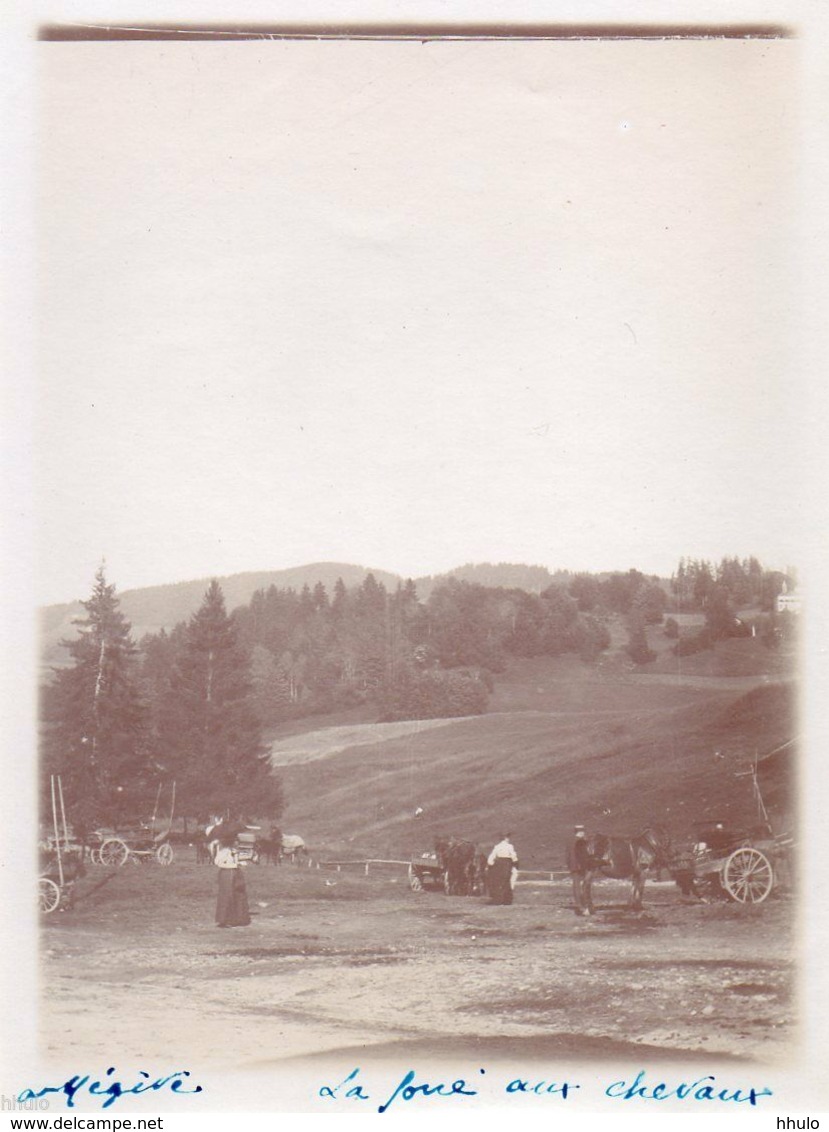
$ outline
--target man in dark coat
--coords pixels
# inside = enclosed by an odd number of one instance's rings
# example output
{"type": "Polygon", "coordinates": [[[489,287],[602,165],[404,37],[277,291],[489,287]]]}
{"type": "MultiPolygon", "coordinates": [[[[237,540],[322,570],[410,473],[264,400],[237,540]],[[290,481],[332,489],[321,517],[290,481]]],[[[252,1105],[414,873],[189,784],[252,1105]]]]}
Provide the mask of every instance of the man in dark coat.
{"type": "Polygon", "coordinates": [[[573,837],[568,843],[566,851],[568,869],[571,875],[576,914],[581,916],[594,914],[591,889],[588,877],[594,862],[590,852],[584,825],[575,825],[573,837]]]}

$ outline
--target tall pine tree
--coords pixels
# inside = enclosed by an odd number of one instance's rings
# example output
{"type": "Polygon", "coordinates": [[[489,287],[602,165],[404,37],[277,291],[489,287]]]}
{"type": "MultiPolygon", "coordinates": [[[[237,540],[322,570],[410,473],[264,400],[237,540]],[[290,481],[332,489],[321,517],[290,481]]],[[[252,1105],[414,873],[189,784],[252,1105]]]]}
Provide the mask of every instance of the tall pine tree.
{"type": "Polygon", "coordinates": [[[79,624],[79,637],[61,642],[72,656],[72,666],[55,670],[53,683],[44,692],[45,721],[42,768],[46,785],[52,772],[61,775],[69,816],[80,836],[100,824],[115,824],[138,817],[149,788],[149,739],[146,710],[142,698],[137,668],[137,651],[130,635],[131,627],[120,611],[114,585],[107,584],[103,566],[97,571],[92,596],[83,603],[87,615],[79,624]]]}
{"type": "Polygon", "coordinates": [[[181,649],[170,679],[170,691],[159,721],[160,757],[177,783],[184,814],[200,817],[212,812],[275,818],[281,813],[282,799],[280,785],[266,760],[259,719],[254,704],[249,659],[237,640],[236,625],[227,614],[222,589],[215,580],[210,585],[199,608],[185,628],[181,649]]]}

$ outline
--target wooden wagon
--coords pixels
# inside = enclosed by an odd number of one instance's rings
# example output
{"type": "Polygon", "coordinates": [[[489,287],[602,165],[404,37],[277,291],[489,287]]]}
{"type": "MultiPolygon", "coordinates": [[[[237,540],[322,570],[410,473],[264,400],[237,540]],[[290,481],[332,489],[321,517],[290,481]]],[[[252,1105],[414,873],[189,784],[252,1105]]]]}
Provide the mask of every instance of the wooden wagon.
{"type": "Polygon", "coordinates": [[[774,833],[774,825],[790,831],[794,814],[793,789],[796,740],[792,739],[762,756],[755,758],[750,768],[736,776],[750,779],[757,815],[757,827],[746,831],[730,827],[727,822],[711,820],[697,824],[695,842],[690,860],[691,890],[698,895],[724,896],[741,904],[760,904],[770,896],[782,878],[791,879],[795,844],[792,832],[774,833]]]}
{"type": "Polygon", "coordinates": [[[412,857],[409,866],[409,883],[412,891],[420,892],[426,889],[445,890],[446,880],[446,873],[436,852],[430,851],[412,857]]]}
{"type": "Polygon", "coordinates": [[[129,862],[138,864],[151,859],[163,866],[169,866],[174,858],[174,851],[169,839],[169,829],[157,831],[150,825],[138,825],[131,828],[120,828],[116,831],[98,831],[99,844],[93,851],[93,862],[112,867],[120,867],[129,862]]]}
{"type": "Polygon", "coordinates": [[[169,866],[174,858],[174,851],[169,839],[175,807],[176,783],[172,782],[169,817],[165,820],[158,821],[158,810],[162,787],[159,785],[152,817],[147,821],[96,831],[98,843],[91,851],[93,863],[119,868],[129,862],[136,864],[151,860],[163,866],[169,866]]]}
{"type": "Polygon", "coordinates": [[[770,896],[777,883],[781,866],[787,865],[793,844],[791,837],[775,837],[771,833],[751,835],[728,829],[724,823],[716,822],[698,826],[698,840],[694,848],[693,863],[694,888],[697,894],[726,895],[730,900],[744,904],[760,904],[770,896]]]}
{"type": "Polygon", "coordinates": [[[40,912],[47,914],[69,906],[75,881],[83,874],[83,847],[72,839],[67,824],[60,776],[51,776],[52,832],[39,843],[40,863],[38,881],[38,904],[40,912]]]}

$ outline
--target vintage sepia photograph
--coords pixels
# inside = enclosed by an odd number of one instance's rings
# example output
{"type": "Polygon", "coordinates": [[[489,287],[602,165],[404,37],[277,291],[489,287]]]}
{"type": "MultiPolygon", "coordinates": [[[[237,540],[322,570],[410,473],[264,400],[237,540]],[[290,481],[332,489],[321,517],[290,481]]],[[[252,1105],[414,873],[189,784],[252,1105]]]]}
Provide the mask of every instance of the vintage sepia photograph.
{"type": "Polygon", "coordinates": [[[807,581],[803,507],[806,390],[797,367],[800,45],[793,29],[772,20],[690,34],[585,34],[575,27],[489,34],[375,27],[360,35],[289,29],[42,24],[34,45],[33,620],[36,612],[30,797],[22,853],[37,857],[24,899],[34,907],[33,1064],[4,1070],[3,1093],[59,1110],[134,1112],[463,1113],[496,1106],[563,1119],[578,1111],[670,1112],[805,1111],[812,1039],[806,925],[820,897],[803,879],[808,854],[803,650],[817,598],[807,581]]]}

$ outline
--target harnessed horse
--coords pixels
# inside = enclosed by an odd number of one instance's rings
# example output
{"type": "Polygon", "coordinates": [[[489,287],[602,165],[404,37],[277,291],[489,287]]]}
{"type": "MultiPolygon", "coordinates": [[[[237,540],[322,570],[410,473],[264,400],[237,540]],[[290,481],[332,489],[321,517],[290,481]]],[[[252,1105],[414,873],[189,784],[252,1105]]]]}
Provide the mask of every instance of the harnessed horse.
{"type": "Polygon", "coordinates": [[[646,873],[653,868],[668,868],[670,844],[666,831],[658,827],[648,827],[633,838],[614,837],[598,833],[588,839],[588,850],[591,863],[585,875],[584,892],[588,907],[592,907],[592,882],[596,875],[617,879],[631,879],[630,907],[638,911],[642,909],[646,873]]]}
{"type": "Polygon", "coordinates": [[[478,853],[475,845],[469,841],[457,839],[453,837],[445,838],[440,837],[435,839],[435,848],[440,866],[444,871],[446,893],[450,895],[472,895],[482,887],[478,869],[478,853]]]}

